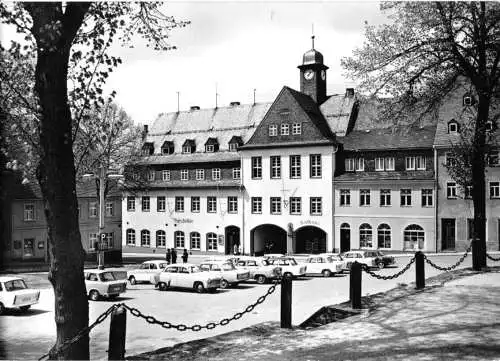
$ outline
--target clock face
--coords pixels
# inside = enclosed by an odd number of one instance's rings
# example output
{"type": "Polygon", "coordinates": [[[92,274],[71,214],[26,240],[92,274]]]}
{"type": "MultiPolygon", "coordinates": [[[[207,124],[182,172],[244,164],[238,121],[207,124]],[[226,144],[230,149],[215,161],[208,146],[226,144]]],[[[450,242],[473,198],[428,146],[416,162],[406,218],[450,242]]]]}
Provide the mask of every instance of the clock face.
{"type": "Polygon", "coordinates": [[[310,69],[304,72],[304,78],[308,80],[312,79],[314,76],[314,71],[310,69]]]}
{"type": "Polygon", "coordinates": [[[321,73],[321,79],[324,80],[326,79],[326,74],[325,70],[322,70],[321,73]]]}

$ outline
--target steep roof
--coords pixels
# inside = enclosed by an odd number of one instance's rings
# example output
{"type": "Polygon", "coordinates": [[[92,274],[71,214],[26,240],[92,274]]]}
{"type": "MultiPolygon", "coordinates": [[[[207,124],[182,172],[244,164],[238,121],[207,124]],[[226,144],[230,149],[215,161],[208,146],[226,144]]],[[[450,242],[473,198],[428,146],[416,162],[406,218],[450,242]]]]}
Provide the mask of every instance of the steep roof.
{"type": "Polygon", "coordinates": [[[348,96],[345,94],[336,94],[328,97],[328,98],[324,103],[320,105],[320,109],[330,129],[338,136],[344,136],[348,130],[353,113],[355,110],[355,106],[358,98],[354,96],[348,96]]]}

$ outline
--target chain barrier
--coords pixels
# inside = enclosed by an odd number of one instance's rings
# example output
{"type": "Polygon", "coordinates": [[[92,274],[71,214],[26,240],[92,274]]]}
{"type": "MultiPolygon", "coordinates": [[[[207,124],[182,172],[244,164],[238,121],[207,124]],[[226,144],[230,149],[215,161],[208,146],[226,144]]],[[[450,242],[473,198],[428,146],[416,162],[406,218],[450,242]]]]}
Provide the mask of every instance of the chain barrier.
{"type": "Polygon", "coordinates": [[[76,342],[86,335],[88,335],[93,328],[104,321],[114,310],[119,308],[122,304],[115,304],[111,306],[98,317],[95,322],[88,326],[82,329],[73,337],[63,342],[56,350],[52,349],[47,353],[42,356],[38,359],[40,361],[52,355],[53,357],[58,355],[65,351],[70,345],[76,342]]]}
{"type": "Polygon", "coordinates": [[[500,256],[499,258],[495,258],[487,253],[486,254],[487,258],[493,261],[500,261],[500,256]]]}
{"type": "Polygon", "coordinates": [[[367,264],[362,264],[362,270],[363,270],[370,275],[375,278],[384,280],[388,280],[396,278],[400,276],[408,270],[415,261],[415,255],[404,268],[403,268],[398,272],[392,275],[387,276],[383,276],[376,273],[370,270],[369,266],[365,265],[367,264]]]}
{"type": "Polygon", "coordinates": [[[454,269],[460,265],[465,259],[468,255],[472,248],[472,241],[471,243],[467,249],[462,257],[454,264],[448,267],[442,267],[438,265],[433,262],[424,254],[424,258],[426,262],[427,263],[433,267],[441,271],[450,271],[454,269]]]}
{"type": "Polygon", "coordinates": [[[136,317],[142,318],[151,324],[157,324],[166,329],[175,329],[180,332],[189,330],[197,332],[203,329],[211,330],[218,326],[224,326],[228,324],[232,321],[240,319],[244,314],[252,312],[256,306],[263,303],[269,295],[271,295],[275,290],[277,285],[281,282],[281,278],[278,278],[268,289],[265,295],[259,297],[256,302],[248,306],[241,312],[237,312],[230,318],[224,318],[218,322],[210,322],[204,325],[194,324],[196,325],[189,326],[182,324],[173,324],[167,321],[159,321],[153,316],[149,315],[145,315],[137,309],[124,304],[122,304],[123,307],[130,311],[131,314],[136,317]]]}

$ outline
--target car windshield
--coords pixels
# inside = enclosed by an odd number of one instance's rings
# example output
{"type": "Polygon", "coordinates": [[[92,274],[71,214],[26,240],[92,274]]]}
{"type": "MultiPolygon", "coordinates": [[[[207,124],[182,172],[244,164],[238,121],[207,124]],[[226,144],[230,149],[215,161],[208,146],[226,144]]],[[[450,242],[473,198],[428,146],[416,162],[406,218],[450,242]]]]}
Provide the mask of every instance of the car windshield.
{"type": "Polygon", "coordinates": [[[341,261],[343,259],[339,256],[332,256],[334,255],[328,257],[329,262],[337,261],[341,261]]]}
{"type": "Polygon", "coordinates": [[[115,275],[111,272],[104,272],[99,275],[101,281],[103,282],[116,280],[115,275]]]}
{"type": "Polygon", "coordinates": [[[4,284],[6,291],[13,291],[22,289],[26,289],[28,288],[25,283],[24,280],[19,280],[14,280],[6,282],[4,284]]]}
{"type": "Polygon", "coordinates": [[[231,263],[224,263],[226,264],[222,264],[221,267],[224,271],[228,271],[236,269],[234,265],[231,263]]]}

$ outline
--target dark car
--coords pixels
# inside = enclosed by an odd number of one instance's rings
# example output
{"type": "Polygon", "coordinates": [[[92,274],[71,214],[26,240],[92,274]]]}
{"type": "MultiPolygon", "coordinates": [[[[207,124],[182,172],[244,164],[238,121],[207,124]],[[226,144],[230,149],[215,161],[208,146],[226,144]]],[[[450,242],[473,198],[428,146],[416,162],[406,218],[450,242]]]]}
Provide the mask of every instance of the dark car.
{"type": "Polygon", "coordinates": [[[380,260],[384,268],[386,266],[395,264],[395,258],[392,256],[386,255],[382,253],[383,252],[377,250],[377,256],[379,259],[379,268],[382,268],[380,264],[380,260]]]}

